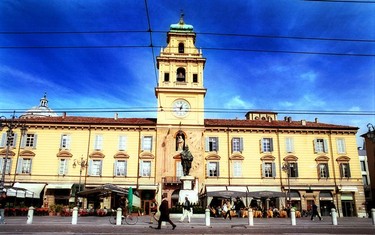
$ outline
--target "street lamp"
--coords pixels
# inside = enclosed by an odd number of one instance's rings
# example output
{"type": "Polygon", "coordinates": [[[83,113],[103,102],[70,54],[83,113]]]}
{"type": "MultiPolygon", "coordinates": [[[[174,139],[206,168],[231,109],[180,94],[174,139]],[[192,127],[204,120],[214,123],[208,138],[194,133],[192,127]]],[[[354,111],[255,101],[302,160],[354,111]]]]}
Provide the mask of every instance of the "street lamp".
{"type": "Polygon", "coordinates": [[[290,187],[290,169],[291,171],[290,167],[289,162],[285,162],[282,167],[282,169],[285,173],[286,171],[287,176],[288,186],[288,195],[287,202],[288,206],[292,206],[290,204],[291,200],[290,187]]]}
{"type": "MultiPolygon", "coordinates": [[[[86,162],[82,156],[80,160],[74,159],[73,166],[73,168],[76,168],[78,164],[80,168],[79,183],[78,192],[82,191],[81,190],[81,179],[83,168],[84,170],[87,166],[87,160],[86,162]]],[[[77,192],[75,194],[75,202],[78,208],[79,205],[78,201],[77,192]]]]}
{"type": "Polygon", "coordinates": [[[0,116],[0,130],[1,132],[5,126],[9,129],[6,132],[6,154],[3,163],[2,175],[0,189],[6,188],[5,187],[5,173],[7,166],[7,161],[9,156],[10,148],[14,140],[14,134],[13,130],[19,127],[21,128],[21,134],[23,137],[26,133],[27,129],[24,121],[22,123],[20,119],[16,120],[15,112],[14,110],[13,114],[10,119],[8,119],[4,116],[0,116]]]}
{"type": "Polygon", "coordinates": [[[368,132],[367,131],[366,135],[370,140],[372,140],[372,142],[375,142],[375,130],[374,126],[370,123],[367,124],[368,132]]]}

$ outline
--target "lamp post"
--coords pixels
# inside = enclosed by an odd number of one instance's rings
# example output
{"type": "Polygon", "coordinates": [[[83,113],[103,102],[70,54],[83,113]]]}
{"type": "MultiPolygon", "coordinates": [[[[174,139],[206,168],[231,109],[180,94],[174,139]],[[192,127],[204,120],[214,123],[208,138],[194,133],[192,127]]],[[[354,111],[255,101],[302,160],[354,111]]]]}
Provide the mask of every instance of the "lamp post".
{"type": "Polygon", "coordinates": [[[0,189],[6,188],[5,187],[5,174],[7,167],[7,161],[9,156],[10,148],[13,143],[14,139],[14,134],[13,130],[19,127],[21,128],[21,134],[23,137],[26,133],[27,129],[25,123],[26,122],[21,122],[20,119],[16,120],[15,112],[14,110],[13,114],[10,119],[8,119],[4,116],[0,116],[0,131],[2,131],[4,127],[9,128],[6,132],[6,154],[3,163],[2,175],[0,189]]]}
{"type": "MultiPolygon", "coordinates": [[[[79,183],[78,192],[82,191],[81,190],[81,179],[83,168],[84,170],[87,166],[87,160],[86,162],[82,156],[80,160],[74,159],[73,168],[76,168],[78,164],[80,168],[79,183]]],[[[75,194],[75,202],[77,206],[78,208],[79,206],[78,198],[77,195],[77,191],[75,194]]]]}
{"type": "Polygon", "coordinates": [[[289,162],[285,162],[282,167],[282,169],[285,173],[286,171],[287,176],[288,188],[288,192],[287,203],[290,208],[291,204],[290,206],[291,199],[290,190],[290,169],[289,162]]]}
{"type": "Polygon", "coordinates": [[[367,131],[366,135],[370,140],[372,140],[372,142],[375,142],[375,130],[374,126],[370,123],[367,124],[368,132],[367,131]]]}

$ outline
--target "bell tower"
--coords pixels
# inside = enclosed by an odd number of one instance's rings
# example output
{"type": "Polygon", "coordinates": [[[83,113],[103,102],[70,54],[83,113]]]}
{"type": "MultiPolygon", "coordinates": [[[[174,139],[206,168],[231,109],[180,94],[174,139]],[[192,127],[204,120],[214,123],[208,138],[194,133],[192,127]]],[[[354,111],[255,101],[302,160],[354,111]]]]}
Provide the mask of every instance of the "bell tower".
{"type": "Polygon", "coordinates": [[[158,102],[157,125],[196,125],[200,126],[204,125],[204,98],[207,90],[203,87],[203,72],[206,59],[202,57],[202,52],[196,48],[195,43],[196,35],[193,30],[193,26],[185,24],[182,13],[180,19],[177,24],[170,25],[170,29],[167,35],[167,46],[161,49],[160,55],[157,57],[158,79],[158,83],[155,89],[155,93],[158,102]]]}

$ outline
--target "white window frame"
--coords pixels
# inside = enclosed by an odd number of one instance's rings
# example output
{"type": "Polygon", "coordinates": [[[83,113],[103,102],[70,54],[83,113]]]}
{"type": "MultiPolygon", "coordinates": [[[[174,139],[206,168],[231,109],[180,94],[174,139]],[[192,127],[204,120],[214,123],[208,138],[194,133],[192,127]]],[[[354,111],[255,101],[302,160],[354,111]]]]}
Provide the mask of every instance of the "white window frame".
{"type": "Polygon", "coordinates": [[[243,161],[241,160],[233,160],[233,177],[242,177],[242,167],[243,161]]]}
{"type": "Polygon", "coordinates": [[[58,175],[67,175],[68,173],[69,163],[69,159],[65,158],[60,158],[59,161],[58,175]]]}
{"type": "Polygon", "coordinates": [[[70,135],[66,134],[62,134],[61,137],[60,145],[60,149],[64,149],[68,150],[70,149],[71,137],[70,135]]]}
{"type": "Polygon", "coordinates": [[[265,161],[263,162],[262,163],[262,177],[265,178],[272,178],[276,177],[276,170],[275,163],[273,162],[265,161]]]}
{"type": "Polygon", "coordinates": [[[314,149],[315,153],[328,153],[328,143],[326,139],[320,138],[316,138],[314,141],[314,149]]]}
{"type": "Polygon", "coordinates": [[[337,149],[337,153],[340,154],[346,154],[346,148],[345,139],[341,138],[337,139],[336,138],[337,149]]]}
{"type": "Polygon", "coordinates": [[[294,151],[294,139],[291,137],[286,137],[285,140],[285,149],[286,153],[293,153],[294,151]]]}
{"type": "Polygon", "coordinates": [[[21,148],[36,148],[37,142],[37,134],[29,133],[28,133],[23,136],[22,135],[21,148]]]}
{"type": "Polygon", "coordinates": [[[232,140],[232,153],[237,152],[242,152],[243,150],[243,138],[241,137],[233,137],[232,140]]]}
{"type": "Polygon", "coordinates": [[[17,174],[31,174],[32,168],[32,158],[25,157],[21,157],[18,159],[17,166],[17,174]]]}
{"type": "Polygon", "coordinates": [[[350,166],[349,162],[342,162],[344,163],[340,163],[340,172],[341,174],[340,173],[341,178],[350,178],[351,176],[350,166]]]}
{"type": "Polygon", "coordinates": [[[273,152],[273,139],[271,138],[262,138],[261,141],[261,152],[265,152],[268,153],[273,152]]]}
{"type": "Polygon", "coordinates": [[[97,134],[99,135],[95,135],[94,144],[94,149],[98,151],[104,150],[103,149],[103,135],[97,134]]]}
{"type": "Polygon", "coordinates": [[[119,136],[118,149],[120,151],[125,151],[127,148],[127,136],[123,135],[121,135],[119,136]]]}
{"type": "Polygon", "coordinates": [[[114,176],[117,177],[126,177],[127,175],[127,173],[128,163],[126,159],[116,159],[114,165],[114,176]]]}
{"type": "MultiPolygon", "coordinates": [[[[8,157],[6,163],[5,175],[6,174],[10,174],[11,171],[12,159],[8,157]]],[[[0,162],[0,174],[2,174],[5,161],[6,158],[5,157],[1,157],[0,162]]]]}
{"type": "Polygon", "coordinates": [[[211,161],[207,163],[207,177],[219,177],[220,175],[220,166],[219,162],[215,161],[211,161]]]}
{"type": "Polygon", "coordinates": [[[206,142],[205,145],[205,151],[208,152],[216,151],[216,153],[219,149],[219,138],[217,137],[206,137],[205,142],[206,142]]]}
{"type": "Polygon", "coordinates": [[[150,160],[143,160],[141,161],[140,162],[140,169],[139,176],[144,177],[151,177],[151,170],[152,164],[150,160]]]}
{"type": "MultiPolygon", "coordinates": [[[[9,146],[14,148],[16,147],[17,139],[17,133],[12,132],[12,134],[9,139],[10,139],[10,143],[9,146]]],[[[7,134],[6,132],[2,134],[2,138],[0,142],[0,147],[5,148],[3,147],[7,147],[7,141],[8,143],[7,134]]]]}
{"type": "Polygon", "coordinates": [[[147,151],[151,152],[153,147],[153,136],[143,136],[142,139],[142,149],[143,151],[147,151]]]}
{"type": "Polygon", "coordinates": [[[102,159],[91,159],[89,160],[88,171],[88,175],[91,176],[100,176],[102,175],[102,171],[103,161],[102,159]]]}
{"type": "Polygon", "coordinates": [[[320,178],[324,179],[329,178],[329,168],[328,163],[324,163],[326,162],[323,163],[319,163],[318,166],[318,178],[320,178]]]}

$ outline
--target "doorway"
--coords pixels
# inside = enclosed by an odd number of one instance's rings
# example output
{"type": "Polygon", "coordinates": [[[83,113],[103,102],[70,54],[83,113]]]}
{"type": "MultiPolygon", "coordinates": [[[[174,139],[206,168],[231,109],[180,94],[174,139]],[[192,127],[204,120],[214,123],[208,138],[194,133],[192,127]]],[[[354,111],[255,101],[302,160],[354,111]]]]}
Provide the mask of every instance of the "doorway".
{"type": "Polygon", "coordinates": [[[344,217],[350,217],[354,216],[353,201],[342,201],[342,212],[344,217]]]}

